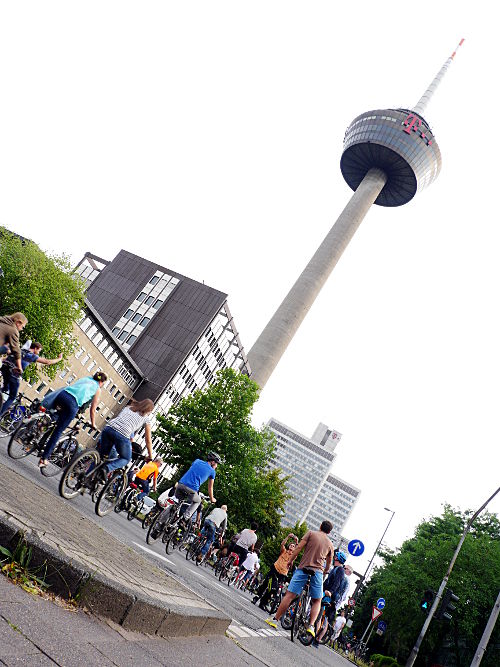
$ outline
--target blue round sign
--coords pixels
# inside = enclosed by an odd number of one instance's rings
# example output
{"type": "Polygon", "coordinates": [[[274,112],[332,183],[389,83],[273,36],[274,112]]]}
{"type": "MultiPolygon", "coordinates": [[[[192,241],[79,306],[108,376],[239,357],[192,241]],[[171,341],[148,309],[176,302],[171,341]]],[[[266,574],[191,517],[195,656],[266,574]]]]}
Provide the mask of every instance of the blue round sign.
{"type": "Polygon", "coordinates": [[[348,551],[350,555],[355,556],[359,556],[363,553],[365,548],[363,543],[359,540],[354,539],[356,540],[351,540],[348,545],[348,551]]]}
{"type": "Polygon", "coordinates": [[[380,598],[377,600],[376,607],[380,610],[382,610],[385,606],[386,603],[384,598],[380,598]]]}

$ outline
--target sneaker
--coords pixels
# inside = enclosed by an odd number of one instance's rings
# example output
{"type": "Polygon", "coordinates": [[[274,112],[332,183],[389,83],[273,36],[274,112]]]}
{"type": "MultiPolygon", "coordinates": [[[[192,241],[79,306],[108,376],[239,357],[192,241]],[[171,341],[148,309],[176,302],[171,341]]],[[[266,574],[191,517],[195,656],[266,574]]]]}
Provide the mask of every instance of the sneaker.
{"type": "Polygon", "coordinates": [[[265,622],[270,626],[275,629],[277,629],[277,621],[275,618],[271,617],[265,620],[265,622]]]}
{"type": "Polygon", "coordinates": [[[315,632],[314,627],[313,625],[309,625],[306,631],[309,634],[313,637],[315,637],[315,632]]]}

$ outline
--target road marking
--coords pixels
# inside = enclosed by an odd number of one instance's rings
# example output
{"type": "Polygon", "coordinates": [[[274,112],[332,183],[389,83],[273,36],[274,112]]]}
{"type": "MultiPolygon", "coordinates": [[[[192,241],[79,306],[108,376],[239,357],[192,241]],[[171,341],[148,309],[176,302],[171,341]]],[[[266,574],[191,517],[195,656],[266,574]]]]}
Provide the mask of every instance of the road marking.
{"type": "Polygon", "coordinates": [[[175,566],[176,565],[174,562],[167,558],[157,553],[152,550],[145,547],[139,543],[135,542],[132,542],[141,549],[147,552],[164,561],[175,566]]]}
{"type": "Polygon", "coordinates": [[[227,630],[241,637],[246,637],[248,636],[247,632],[246,632],[239,627],[239,626],[231,624],[227,630]]]}
{"type": "Polygon", "coordinates": [[[241,626],[242,630],[246,631],[251,636],[259,636],[258,632],[255,631],[245,626],[241,626]]]}

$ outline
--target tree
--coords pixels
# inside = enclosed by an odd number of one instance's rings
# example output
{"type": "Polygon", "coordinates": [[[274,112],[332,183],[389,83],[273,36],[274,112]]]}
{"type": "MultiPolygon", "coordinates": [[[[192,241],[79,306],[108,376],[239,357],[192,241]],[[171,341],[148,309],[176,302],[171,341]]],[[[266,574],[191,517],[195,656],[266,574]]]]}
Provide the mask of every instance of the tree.
{"type": "Polygon", "coordinates": [[[217,374],[215,383],[184,398],[164,416],[158,416],[158,427],[155,434],[162,441],[159,450],[177,470],[171,481],[177,481],[196,458],[203,458],[213,449],[223,458],[223,463],[217,468],[214,492],[218,504],[228,504],[228,523],[232,530],[247,528],[252,520],[259,523],[259,539],[275,534],[280,526],[280,519],[286,499],[285,479],[280,478],[279,470],[268,468],[275,449],[274,435],[264,428],[257,431],[250,422],[252,408],[258,397],[258,385],[249,378],[230,369],[224,369],[217,374]]]}
{"type": "MultiPolygon", "coordinates": [[[[375,639],[372,650],[384,646],[384,653],[393,655],[401,661],[407,658],[422,626],[423,619],[419,611],[419,604],[423,592],[428,589],[437,591],[466,524],[473,511],[460,512],[445,504],[443,515],[422,522],[416,529],[414,538],[405,541],[398,553],[381,553],[385,563],[377,569],[363,591],[361,601],[356,608],[354,631],[361,634],[370,620],[372,604],[380,597],[385,597],[384,617],[389,629],[382,639],[375,639]]],[[[417,664],[424,665],[427,661],[442,662],[435,657],[444,651],[453,652],[456,665],[469,665],[497,596],[500,585],[500,522],[495,515],[486,513],[477,518],[466,538],[447,585],[460,599],[450,624],[433,620],[419,652],[417,664]]],[[[492,654],[495,641],[494,635],[490,643],[491,650],[485,657],[482,664],[492,667],[499,663],[499,656],[492,654]]],[[[500,630],[497,626],[496,639],[498,643],[500,630]]]]}
{"type": "MultiPolygon", "coordinates": [[[[22,332],[23,340],[30,339],[38,341],[43,345],[43,356],[51,359],[62,353],[65,359],[74,351],[75,343],[72,333],[73,324],[81,314],[81,310],[84,303],[84,290],[82,281],[71,272],[69,260],[65,256],[47,255],[34,243],[12,233],[4,228],[0,228],[0,265],[5,276],[0,279],[0,315],[6,315],[20,311],[28,317],[28,324],[22,332]]],[[[58,365],[44,367],[44,371],[50,377],[54,377],[58,365]]],[[[36,377],[36,367],[32,364],[27,372],[30,377],[36,377]]]]}

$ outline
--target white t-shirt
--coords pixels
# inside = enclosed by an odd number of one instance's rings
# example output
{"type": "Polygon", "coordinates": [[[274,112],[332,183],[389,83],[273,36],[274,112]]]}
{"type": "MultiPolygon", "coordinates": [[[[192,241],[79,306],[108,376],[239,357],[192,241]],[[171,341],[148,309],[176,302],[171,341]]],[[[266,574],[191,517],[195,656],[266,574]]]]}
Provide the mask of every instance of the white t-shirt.
{"type": "Polygon", "coordinates": [[[335,636],[338,636],[346,623],[346,618],[342,616],[337,616],[335,620],[333,631],[335,636]]]}
{"type": "Polygon", "coordinates": [[[248,550],[249,548],[257,542],[257,535],[253,530],[249,529],[244,529],[241,533],[236,545],[248,550]]]}
{"type": "Polygon", "coordinates": [[[250,552],[247,556],[242,566],[247,570],[254,572],[255,566],[255,565],[259,564],[259,560],[258,555],[254,552],[250,552]]]}
{"type": "Polygon", "coordinates": [[[142,415],[138,412],[134,412],[127,406],[122,410],[118,416],[109,421],[108,425],[119,433],[127,438],[129,438],[142,427],[143,424],[150,423],[150,414],[142,415]]]}

